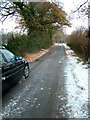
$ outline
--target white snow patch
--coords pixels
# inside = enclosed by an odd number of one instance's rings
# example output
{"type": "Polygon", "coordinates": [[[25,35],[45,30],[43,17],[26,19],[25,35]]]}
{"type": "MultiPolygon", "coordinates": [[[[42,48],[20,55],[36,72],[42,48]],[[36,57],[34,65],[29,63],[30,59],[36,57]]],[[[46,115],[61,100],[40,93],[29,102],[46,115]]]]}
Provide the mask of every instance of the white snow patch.
{"type": "Polygon", "coordinates": [[[41,90],[44,90],[42,87],[41,90]]]}
{"type": "Polygon", "coordinates": [[[60,64],[63,62],[59,61],[60,64]]]}
{"type": "Polygon", "coordinates": [[[88,69],[86,69],[87,65],[88,64],[84,65],[83,66],[83,62],[78,62],[77,58],[79,57],[75,56],[73,56],[73,54],[75,55],[75,53],[71,50],[70,49],[66,44],[63,44],[65,48],[68,60],[67,65],[65,71],[66,84],[65,84],[68,95],[68,105],[72,110],[72,112],[68,112],[70,118],[74,118],[72,117],[79,118],[88,118],[88,69]]]}

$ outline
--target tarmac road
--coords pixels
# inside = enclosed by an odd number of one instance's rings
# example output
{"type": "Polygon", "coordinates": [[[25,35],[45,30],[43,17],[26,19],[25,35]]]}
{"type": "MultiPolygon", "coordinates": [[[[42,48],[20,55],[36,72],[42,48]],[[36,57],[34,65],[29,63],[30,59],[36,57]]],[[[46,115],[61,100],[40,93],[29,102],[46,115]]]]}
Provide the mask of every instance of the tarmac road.
{"type": "Polygon", "coordinates": [[[64,69],[67,63],[67,58],[65,53],[64,46],[55,46],[50,52],[38,60],[33,63],[30,63],[30,69],[31,69],[29,77],[25,80],[24,78],[22,79],[16,84],[4,95],[3,94],[2,101],[3,105],[2,106],[2,114],[3,118],[64,118],[68,118],[68,114],[67,113],[64,109],[64,105],[65,107],[67,103],[65,85],[65,76],[64,69]]]}

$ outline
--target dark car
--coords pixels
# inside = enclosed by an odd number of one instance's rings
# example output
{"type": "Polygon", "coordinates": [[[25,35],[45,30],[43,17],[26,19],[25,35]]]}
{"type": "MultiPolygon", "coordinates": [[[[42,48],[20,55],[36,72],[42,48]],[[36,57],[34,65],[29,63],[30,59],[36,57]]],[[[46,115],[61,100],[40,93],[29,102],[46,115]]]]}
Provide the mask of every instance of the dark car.
{"type": "Polygon", "coordinates": [[[2,73],[0,77],[2,81],[2,92],[6,91],[8,88],[16,82],[24,75],[26,79],[29,75],[29,64],[26,60],[21,57],[17,57],[12,53],[6,49],[2,47],[0,47],[0,73],[2,73]]]}

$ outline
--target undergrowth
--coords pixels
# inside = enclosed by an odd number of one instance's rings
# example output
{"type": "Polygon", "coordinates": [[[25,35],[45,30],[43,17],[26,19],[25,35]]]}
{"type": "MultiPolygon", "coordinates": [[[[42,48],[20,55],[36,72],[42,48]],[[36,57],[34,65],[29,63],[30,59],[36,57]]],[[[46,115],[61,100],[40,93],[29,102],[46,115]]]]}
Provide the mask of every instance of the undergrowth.
{"type": "Polygon", "coordinates": [[[74,50],[74,51],[79,57],[83,59],[84,62],[88,60],[89,55],[88,50],[89,45],[90,47],[90,42],[87,41],[89,40],[86,36],[86,32],[84,31],[82,30],[84,29],[80,29],[74,32],[68,37],[67,44],[70,48],[74,50]]]}
{"type": "Polygon", "coordinates": [[[43,36],[43,34],[34,34],[34,36],[32,36],[24,34],[20,35],[22,34],[14,34],[12,33],[8,40],[7,45],[6,47],[5,45],[6,48],[12,52],[17,56],[23,56],[25,52],[26,53],[31,53],[39,51],[41,48],[45,49],[51,46],[52,45],[52,41],[51,37],[47,34],[48,35],[43,36]]]}

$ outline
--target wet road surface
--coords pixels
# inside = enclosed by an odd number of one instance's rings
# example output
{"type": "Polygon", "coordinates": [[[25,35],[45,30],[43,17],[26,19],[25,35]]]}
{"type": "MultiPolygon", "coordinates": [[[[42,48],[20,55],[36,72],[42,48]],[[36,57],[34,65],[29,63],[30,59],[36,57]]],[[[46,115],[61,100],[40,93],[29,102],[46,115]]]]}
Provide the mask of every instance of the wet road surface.
{"type": "MultiPolygon", "coordinates": [[[[5,118],[74,118],[72,117],[81,118],[79,117],[83,118],[83,117],[87,118],[88,116],[87,99],[83,99],[82,104],[81,103],[80,105],[81,101],[79,101],[79,96],[84,90],[84,88],[79,88],[77,84],[77,86],[73,86],[77,83],[72,83],[76,80],[71,78],[72,81],[68,80],[67,81],[67,76],[74,74],[69,71],[70,66],[70,62],[69,64],[68,61],[65,53],[64,46],[55,46],[54,49],[49,52],[49,53],[33,63],[30,63],[31,72],[30,73],[29,77],[25,80],[24,78],[22,79],[10,89],[7,93],[3,95],[2,102],[3,103],[2,108],[2,117],[5,118]],[[83,106],[82,111],[80,108],[83,106]],[[76,91],[72,90],[75,88],[76,91]],[[75,109],[76,105],[78,107],[75,109]],[[79,91],[78,92],[78,93],[75,92],[79,91]],[[69,75],[67,74],[70,73],[69,75]],[[79,111],[77,110],[80,109],[79,111]],[[76,93],[76,97],[75,95],[76,93]],[[81,114],[80,112],[81,110],[81,114]]],[[[87,93],[83,93],[86,94],[87,96],[87,93]]]]}

